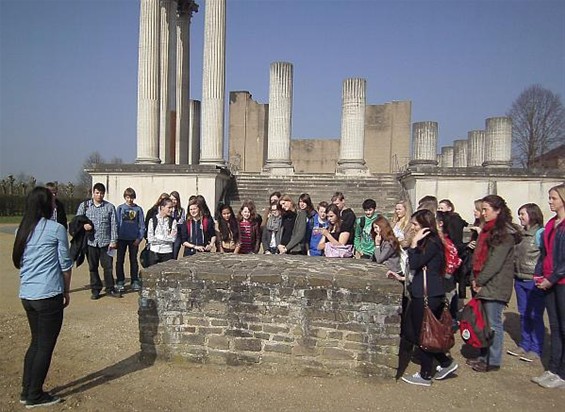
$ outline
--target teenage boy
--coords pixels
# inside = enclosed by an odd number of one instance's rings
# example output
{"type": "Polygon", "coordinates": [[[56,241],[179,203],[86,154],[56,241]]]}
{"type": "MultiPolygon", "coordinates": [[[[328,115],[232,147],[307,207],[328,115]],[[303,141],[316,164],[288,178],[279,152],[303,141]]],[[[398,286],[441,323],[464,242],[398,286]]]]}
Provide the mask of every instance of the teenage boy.
{"type": "Polygon", "coordinates": [[[102,183],[96,183],[93,187],[92,198],[81,203],[78,208],[76,215],[85,215],[93,224],[85,223],[84,228],[87,234],[87,239],[88,249],[87,256],[89,267],[90,277],[91,299],[96,300],[100,298],[100,293],[103,287],[98,270],[99,265],[102,265],[104,276],[104,284],[107,296],[120,298],[123,296],[114,287],[113,268],[113,259],[110,254],[117,248],[117,230],[116,211],[114,205],[104,200],[106,188],[102,183]]]}
{"type": "Polygon", "coordinates": [[[314,216],[313,228],[312,235],[310,239],[309,249],[308,254],[310,256],[323,256],[323,251],[318,250],[318,245],[323,235],[322,234],[323,229],[329,227],[329,223],[326,218],[326,210],[328,206],[328,202],[323,201],[318,204],[317,212],[314,216]]]}
{"type": "Polygon", "coordinates": [[[125,203],[118,206],[117,211],[118,233],[116,270],[117,282],[116,288],[119,292],[123,292],[125,288],[124,260],[127,248],[129,253],[131,290],[136,291],[141,290],[141,286],[138,275],[139,270],[137,257],[139,245],[144,236],[145,227],[144,218],[144,214],[142,208],[135,203],[136,193],[134,189],[128,187],[124,192],[125,203]]]}
{"type": "Polygon", "coordinates": [[[376,213],[376,202],[372,199],[366,199],[362,205],[365,215],[357,219],[356,218],[355,230],[354,245],[355,249],[359,254],[362,259],[372,259],[375,248],[375,243],[371,235],[372,224],[379,214],[376,213]]]}
{"type": "MultiPolygon", "coordinates": [[[[352,209],[345,206],[345,198],[342,192],[335,192],[331,199],[332,203],[338,207],[342,221],[341,231],[343,232],[346,231],[353,235],[354,232],[354,228],[356,216],[352,209]]],[[[353,244],[353,237],[351,234],[349,239],[348,244],[353,244]]]]}

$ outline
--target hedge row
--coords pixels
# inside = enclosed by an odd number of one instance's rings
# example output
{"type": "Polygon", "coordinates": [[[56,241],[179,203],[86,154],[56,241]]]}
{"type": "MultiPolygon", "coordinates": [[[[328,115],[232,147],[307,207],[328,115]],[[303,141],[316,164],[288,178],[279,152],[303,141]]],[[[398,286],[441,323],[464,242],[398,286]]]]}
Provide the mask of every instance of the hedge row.
{"type": "MultiPolygon", "coordinates": [[[[0,194],[0,216],[19,216],[23,215],[25,204],[25,200],[26,196],[22,195],[8,195],[0,194]]],[[[79,198],[58,198],[64,205],[67,214],[74,214],[78,208],[79,204],[85,199],[79,198]]]]}

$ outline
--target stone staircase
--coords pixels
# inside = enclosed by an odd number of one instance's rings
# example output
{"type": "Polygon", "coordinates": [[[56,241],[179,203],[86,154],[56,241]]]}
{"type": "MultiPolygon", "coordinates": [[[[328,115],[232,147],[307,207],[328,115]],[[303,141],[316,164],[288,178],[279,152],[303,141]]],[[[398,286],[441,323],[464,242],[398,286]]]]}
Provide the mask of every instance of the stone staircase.
{"type": "Polygon", "coordinates": [[[238,209],[244,199],[252,199],[260,212],[267,207],[269,195],[275,191],[290,195],[297,204],[300,193],[308,193],[311,197],[315,207],[321,200],[330,201],[332,195],[337,191],[343,192],[346,200],[346,205],[352,208],[358,216],[362,213],[362,202],[369,197],[377,202],[377,210],[386,216],[391,218],[396,202],[402,198],[402,188],[395,174],[377,174],[365,177],[353,176],[337,176],[333,174],[297,174],[285,177],[272,177],[255,173],[238,173],[231,181],[226,191],[226,200],[233,206],[234,210],[238,209]]]}

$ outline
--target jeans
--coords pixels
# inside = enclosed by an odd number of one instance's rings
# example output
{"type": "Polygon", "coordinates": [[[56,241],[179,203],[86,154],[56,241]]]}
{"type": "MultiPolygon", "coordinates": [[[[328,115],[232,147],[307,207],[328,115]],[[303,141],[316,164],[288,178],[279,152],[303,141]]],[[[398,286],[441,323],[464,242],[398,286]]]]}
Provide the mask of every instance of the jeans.
{"type": "Polygon", "coordinates": [[[545,301],[549,320],[549,324],[551,336],[550,339],[551,347],[550,352],[549,371],[559,375],[563,379],[565,379],[565,285],[556,284],[550,289],[547,292],[545,301]]]}
{"type": "Polygon", "coordinates": [[[480,359],[486,362],[491,366],[500,366],[502,361],[503,337],[504,339],[503,323],[502,318],[503,310],[506,305],[504,302],[500,301],[486,300],[482,300],[484,309],[491,328],[494,332],[494,338],[490,348],[481,349],[481,354],[480,359]]]}
{"type": "Polygon", "coordinates": [[[99,293],[103,287],[98,270],[99,263],[102,267],[104,276],[104,284],[106,291],[110,291],[114,290],[114,281],[112,268],[113,264],[113,258],[107,254],[107,247],[98,247],[88,246],[88,260],[90,276],[90,281],[91,291],[94,293],[99,293]]]}
{"type": "Polygon", "coordinates": [[[528,280],[516,279],[514,286],[516,294],[518,311],[520,315],[521,331],[521,337],[519,346],[527,352],[533,352],[541,357],[544,343],[545,329],[543,317],[545,306],[545,293],[536,287],[534,280],[528,280]]]}
{"type": "Polygon", "coordinates": [[[24,359],[24,364],[22,384],[22,395],[27,400],[36,400],[40,398],[43,392],[43,385],[50,366],[52,355],[63,321],[63,295],[61,294],[50,298],[35,300],[22,299],[22,304],[26,312],[31,333],[31,341],[24,359]]]}
{"type": "Polygon", "coordinates": [[[138,281],[138,275],[139,269],[137,256],[139,246],[134,244],[136,240],[118,240],[117,247],[117,251],[116,272],[117,282],[121,282],[123,284],[125,281],[124,264],[126,249],[129,249],[130,277],[131,282],[138,281]]]}

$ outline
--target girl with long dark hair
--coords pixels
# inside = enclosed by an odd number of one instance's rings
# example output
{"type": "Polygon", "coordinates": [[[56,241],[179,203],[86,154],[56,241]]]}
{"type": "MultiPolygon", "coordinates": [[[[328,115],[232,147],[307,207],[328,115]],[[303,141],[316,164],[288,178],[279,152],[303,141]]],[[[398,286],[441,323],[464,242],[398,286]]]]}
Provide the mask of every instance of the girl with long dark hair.
{"type": "MultiPolygon", "coordinates": [[[[173,190],[170,194],[170,198],[172,202],[173,209],[172,210],[172,218],[177,221],[177,233],[181,233],[181,226],[185,224],[186,218],[186,213],[185,209],[181,205],[181,200],[179,192],[173,190]]],[[[173,246],[173,259],[177,260],[181,247],[181,239],[178,235],[173,246]]]]}
{"type": "Polygon", "coordinates": [[[504,333],[503,328],[502,313],[504,308],[510,300],[513,288],[514,268],[514,246],[521,240],[520,231],[512,222],[512,215],[504,199],[497,195],[488,195],[482,199],[482,215],[485,222],[479,235],[473,258],[473,276],[471,284],[475,296],[482,301],[489,323],[494,332],[494,340],[489,348],[482,349],[479,358],[467,360],[467,364],[478,372],[485,372],[499,370],[501,365],[504,333]]]}
{"type": "Polygon", "coordinates": [[[219,209],[219,213],[217,221],[217,232],[216,236],[217,244],[217,251],[223,253],[234,253],[239,244],[239,225],[232,208],[230,205],[220,205],[219,209]]]}
{"type": "MultiPolygon", "coordinates": [[[[425,304],[424,276],[426,276],[428,306],[437,318],[439,319],[444,308],[445,300],[445,292],[443,278],[445,264],[444,247],[438,231],[435,216],[430,210],[422,209],[412,214],[411,223],[414,232],[408,252],[408,261],[411,274],[407,279],[409,283],[408,289],[410,293],[409,315],[412,326],[404,329],[405,334],[404,338],[419,346],[419,337],[422,324],[425,304]]],[[[457,364],[445,354],[428,352],[420,348],[420,372],[410,376],[403,376],[402,380],[411,384],[425,386],[431,386],[433,376],[436,380],[444,379],[458,368],[457,364]],[[434,359],[439,363],[435,375],[432,371],[434,359]]]]}
{"type": "Polygon", "coordinates": [[[69,254],[67,233],[63,226],[50,219],[53,212],[52,192],[45,187],[35,187],[27,197],[24,214],[16,235],[12,256],[13,265],[20,270],[20,297],[27,316],[31,334],[31,341],[25,356],[22,384],[21,401],[29,408],[54,404],[61,400],[57,397],[43,391],[43,385],[50,366],[52,355],[63,321],[63,311],[70,301],[70,282],[73,263],[69,254]]]}
{"type": "Polygon", "coordinates": [[[260,218],[257,214],[254,202],[250,200],[245,200],[242,204],[237,217],[239,224],[240,241],[235,253],[242,254],[258,253],[261,245],[261,235],[260,218]]]}

